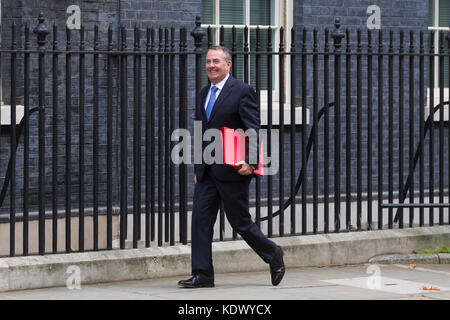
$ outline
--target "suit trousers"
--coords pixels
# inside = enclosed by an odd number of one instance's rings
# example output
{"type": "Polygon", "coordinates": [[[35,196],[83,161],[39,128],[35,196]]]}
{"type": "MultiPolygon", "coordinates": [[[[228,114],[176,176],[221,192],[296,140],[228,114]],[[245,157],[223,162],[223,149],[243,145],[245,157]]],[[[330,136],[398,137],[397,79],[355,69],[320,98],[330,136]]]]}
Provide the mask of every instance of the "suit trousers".
{"type": "Polygon", "coordinates": [[[202,181],[198,181],[195,186],[193,203],[191,244],[192,248],[192,274],[196,274],[201,273],[207,276],[214,277],[214,272],[212,258],[212,249],[213,229],[217,216],[221,201],[223,202],[224,208],[227,218],[231,225],[237,232],[247,243],[266,263],[270,263],[274,257],[276,252],[276,244],[265,236],[256,224],[252,221],[248,206],[250,177],[243,181],[220,181],[213,177],[209,169],[206,173],[202,181]]]}

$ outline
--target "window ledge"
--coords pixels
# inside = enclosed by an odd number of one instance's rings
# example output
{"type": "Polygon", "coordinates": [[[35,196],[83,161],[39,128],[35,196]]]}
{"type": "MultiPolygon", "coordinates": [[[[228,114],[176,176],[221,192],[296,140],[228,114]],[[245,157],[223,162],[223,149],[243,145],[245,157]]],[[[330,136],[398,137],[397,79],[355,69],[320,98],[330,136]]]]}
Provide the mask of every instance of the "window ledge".
{"type": "MultiPolygon", "coordinates": [[[[272,125],[276,125],[276,126],[280,125],[280,111],[278,102],[273,102],[272,107],[272,125]]],[[[283,112],[284,120],[284,125],[291,125],[291,106],[286,104],[285,103],[283,112]]],[[[261,122],[261,126],[268,126],[268,111],[267,107],[262,107],[260,112],[261,122]]],[[[303,124],[302,121],[302,107],[295,107],[295,120],[294,124],[299,125],[303,124]]],[[[310,110],[306,107],[306,124],[310,124],[310,110]]]]}
{"type": "MultiPolygon", "coordinates": [[[[448,111],[449,113],[449,107],[448,105],[444,105],[444,115],[443,120],[444,122],[448,122],[449,120],[448,111]]],[[[434,113],[434,117],[433,121],[435,122],[439,122],[440,120],[440,111],[437,111],[434,113]]],[[[430,110],[429,106],[426,106],[424,111],[425,115],[425,120],[429,116],[430,110]]],[[[435,104],[439,104],[439,102],[435,104]]]]}
{"type": "MultiPolygon", "coordinates": [[[[427,95],[428,99],[427,99],[425,108],[424,113],[425,119],[429,116],[430,112],[429,98],[430,96],[430,90],[428,87],[427,91],[427,95]]],[[[439,104],[440,102],[440,89],[435,87],[434,92],[434,104],[433,108],[439,104]]],[[[449,109],[449,105],[444,105],[444,114],[443,121],[448,123],[449,119],[449,114],[448,116],[449,109]]],[[[449,101],[449,96],[448,92],[449,90],[448,88],[444,88],[444,102],[449,101]]],[[[438,111],[434,113],[434,122],[439,122],[440,120],[440,112],[438,109],[438,111]]]]}
{"type": "MultiPolygon", "coordinates": [[[[3,126],[7,126],[11,125],[11,106],[9,105],[1,105],[1,125],[3,126]]],[[[19,124],[22,119],[24,115],[24,106],[22,105],[16,105],[16,125],[19,124]]]]}

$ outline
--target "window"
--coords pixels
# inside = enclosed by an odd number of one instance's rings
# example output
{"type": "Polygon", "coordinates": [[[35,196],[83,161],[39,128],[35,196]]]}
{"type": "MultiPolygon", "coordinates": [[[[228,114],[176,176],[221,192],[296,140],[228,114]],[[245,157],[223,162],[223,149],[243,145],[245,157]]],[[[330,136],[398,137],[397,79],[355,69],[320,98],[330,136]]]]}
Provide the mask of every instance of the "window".
{"type": "MultiPolygon", "coordinates": [[[[0,62],[0,126],[5,125],[7,126],[11,125],[11,109],[10,105],[5,105],[3,101],[3,91],[2,86],[3,82],[2,71],[2,65],[0,62]]],[[[16,105],[16,124],[19,124],[23,117],[24,113],[24,106],[22,105],[16,105]]],[[[1,0],[0,3],[0,26],[2,22],[1,0]]],[[[2,36],[1,31],[0,33],[0,46],[1,48],[2,36]]]]}
{"type": "MultiPolygon", "coordinates": [[[[220,27],[224,26],[224,45],[232,50],[232,27],[236,27],[236,43],[237,51],[243,51],[244,45],[244,29],[246,25],[249,31],[248,38],[249,51],[255,51],[256,45],[256,28],[260,28],[261,50],[266,52],[269,28],[272,27],[272,51],[279,51],[279,31],[281,26],[285,28],[284,47],[286,51],[290,50],[290,31],[293,25],[293,0],[202,0],[202,26],[205,30],[211,26],[211,44],[220,45],[220,27]]],[[[272,88],[273,124],[278,124],[279,108],[279,63],[278,56],[274,55],[272,63],[272,88]]],[[[261,124],[267,124],[267,103],[268,91],[267,57],[262,56],[261,61],[261,124]]],[[[284,111],[285,124],[290,124],[290,94],[289,57],[286,55],[284,68],[285,80],[285,102],[284,111]]],[[[252,54],[249,59],[249,82],[254,88],[256,83],[256,58],[252,54]]],[[[240,54],[235,61],[237,72],[236,77],[244,81],[244,57],[240,54]]],[[[301,123],[301,107],[296,112],[296,123],[301,123]]],[[[203,43],[203,49],[208,49],[207,36],[203,43]]],[[[207,81],[206,74],[203,74],[203,82],[206,86],[207,81]]]]}
{"type": "MultiPolygon", "coordinates": [[[[261,38],[261,47],[263,51],[267,48],[268,26],[272,27],[272,48],[275,44],[275,36],[279,28],[275,21],[275,11],[274,0],[228,0],[224,1],[216,0],[203,0],[203,19],[204,27],[211,26],[213,44],[220,44],[220,26],[224,25],[224,43],[228,48],[232,49],[232,27],[235,26],[237,30],[236,35],[236,45],[238,51],[243,51],[244,43],[244,28],[247,24],[249,28],[249,48],[254,51],[256,44],[256,27],[259,25],[261,38]]],[[[236,62],[237,66],[237,74],[233,76],[243,79],[244,65],[243,56],[239,56],[236,62]]],[[[250,58],[250,84],[255,86],[255,59],[253,55],[250,58]]],[[[261,74],[261,90],[267,90],[267,70],[262,67],[261,74]]],[[[207,45],[205,41],[205,50],[207,45]]]]}
{"type": "MultiPolygon", "coordinates": [[[[4,105],[2,101],[1,109],[0,110],[1,114],[0,115],[1,121],[1,125],[7,125],[7,126],[11,125],[11,106],[9,105],[4,105]]],[[[22,119],[24,115],[24,106],[22,105],[16,105],[16,124],[19,124],[22,119]]]]}
{"type": "MultiPolygon", "coordinates": [[[[450,30],[450,0],[429,0],[429,25],[428,29],[436,31],[434,35],[434,43],[435,53],[438,54],[440,45],[439,40],[439,33],[444,32],[444,48],[447,48],[445,37],[450,30]]],[[[434,95],[434,106],[440,103],[439,75],[440,69],[439,62],[439,58],[435,56],[434,84],[435,82],[434,95]]],[[[447,70],[449,70],[449,63],[448,58],[445,58],[443,67],[444,73],[444,95],[444,101],[449,101],[449,95],[448,90],[449,86],[449,75],[447,70]]],[[[444,121],[448,121],[448,107],[447,104],[444,108],[444,121]]],[[[434,116],[434,121],[439,121],[439,112],[436,112],[434,116]]],[[[426,112],[427,116],[429,113],[429,101],[427,101],[428,106],[426,112]]],[[[429,97],[430,93],[428,88],[427,96],[429,97]]]]}

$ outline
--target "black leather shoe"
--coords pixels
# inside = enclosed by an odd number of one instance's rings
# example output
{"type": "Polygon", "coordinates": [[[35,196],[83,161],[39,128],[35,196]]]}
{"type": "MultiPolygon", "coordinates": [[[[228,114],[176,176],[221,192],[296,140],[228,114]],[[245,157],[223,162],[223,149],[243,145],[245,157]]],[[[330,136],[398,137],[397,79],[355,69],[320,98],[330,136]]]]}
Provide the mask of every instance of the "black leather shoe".
{"type": "Polygon", "coordinates": [[[283,259],[283,255],[284,255],[282,248],[279,246],[277,246],[275,257],[273,259],[270,263],[271,280],[273,285],[276,286],[281,282],[284,276],[285,272],[285,267],[283,259]]]}
{"type": "Polygon", "coordinates": [[[179,286],[187,288],[195,288],[210,287],[214,287],[214,279],[210,277],[208,277],[202,274],[198,274],[193,276],[189,279],[187,280],[180,280],[178,283],[179,286]]]}

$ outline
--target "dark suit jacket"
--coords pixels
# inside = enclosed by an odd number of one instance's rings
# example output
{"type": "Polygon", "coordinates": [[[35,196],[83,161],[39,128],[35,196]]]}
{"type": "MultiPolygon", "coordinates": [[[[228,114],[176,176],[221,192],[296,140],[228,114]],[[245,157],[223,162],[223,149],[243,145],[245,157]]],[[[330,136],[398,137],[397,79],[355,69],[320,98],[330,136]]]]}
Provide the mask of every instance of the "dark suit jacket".
{"type": "MultiPolygon", "coordinates": [[[[254,129],[258,134],[260,126],[260,114],[255,91],[247,84],[234,78],[230,75],[218,97],[211,113],[209,121],[207,119],[204,107],[209,89],[211,85],[206,86],[200,91],[196,104],[195,121],[202,121],[202,134],[209,128],[219,129],[226,127],[233,129],[242,129],[245,131],[250,128],[254,129]]],[[[239,174],[235,168],[224,164],[210,164],[211,173],[216,179],[224,181],[236,181],[250,179],[252,175],[247,176],[239,174]]],[[[206,166],[202,159],[202,164],[195,164],[194,169],[198,180],[202,181],[204,177],[206,166]]],[[[203,142],[202,153],[205,148],[210,142],[203,142]]],[[[257,169],[257,162],[249,163],[257,169]]],[[[247,157],[246,162],[249,162],[247,157]]]]}

